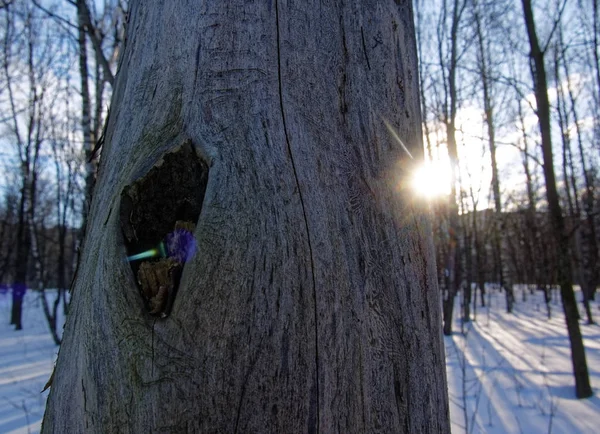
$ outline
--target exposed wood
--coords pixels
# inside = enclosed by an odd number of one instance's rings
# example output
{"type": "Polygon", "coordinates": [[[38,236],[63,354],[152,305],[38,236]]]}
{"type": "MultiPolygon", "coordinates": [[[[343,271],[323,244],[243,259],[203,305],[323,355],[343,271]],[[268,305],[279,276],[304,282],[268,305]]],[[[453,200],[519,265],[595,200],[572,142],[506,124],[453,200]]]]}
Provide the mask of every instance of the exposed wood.
{"type": "Polygon", "coordinates": [[[243,1],[189,3],[180,0],[131,2],[127,41],[115,87],[110,118],[81,261],[43,425],[43,432],[124,432],[435,433],[450,432],[439,304],[428,210],[405,188],[413,161],[385,127],[389,122],[413,155],[423,155],[415,38],[411,2],[358,1],[342,5],[331,2],[243,1]],[[199,252],[185,266],[169,317],[160,320],[148,314],[127,260],[118,209],[123,189],[145,175],[161,157],[189,139],[209,168],[208,183],[195,233],[199,252]]]}

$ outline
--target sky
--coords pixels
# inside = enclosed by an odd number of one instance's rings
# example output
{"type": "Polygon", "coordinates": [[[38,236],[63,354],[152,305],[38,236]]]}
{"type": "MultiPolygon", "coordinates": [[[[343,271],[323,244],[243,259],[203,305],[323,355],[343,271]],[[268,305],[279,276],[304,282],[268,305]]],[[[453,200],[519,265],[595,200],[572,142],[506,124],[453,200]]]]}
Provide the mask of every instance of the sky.
{"type": "MultiPolygon", "coordinates": [[[[528,60],[529,47],[519,0],[507,0],[491,3],[497,16],[486,23],[485,33],[490,43],[493,82],[492,90],[496,128],[497,157],[503,205],[510,210],[524,199],[525,178],[522,161],[523,135],[517,113],[518,102],[523,107],[524,119],[530,155],[530,166],[538,182],[540,205],[544,202],[539,130],[528,60]],[[512,5],[507,12],[501,10],[502,5],[512,5]],[[509,80],[515,82],[520,91],[515,91],[509,80]]],[[[491,160],[487,142],[487,132],[482,100],[481,81],[477,72],[477,52],[475,48],[470,5],[465,9],[459,30],[458,66],[457,81],[459,100],[456,122],[458,151],[460,163],[460,174],[467,193],[472,189],[475,194],[478,209],[490,207],[491,160]]],[[[429,195],[448,194],[450,170],[444,167],[448,162],[446,147],[446,130],[441,120],[443,116],[440,112],[444,91],[441,83],[438,47],[441,8],[442,0],[430,2],[419,2],[417,25],[421,36],[420,50],[422,83],[427,104],[426,118],[432,144],[434,148],[434,168],[421,177],[429,180],[429,195]]],[[[590,148],[594,123],[590,108],[595,104],[590,95],[596,87],[590,70],[581,61],[586,53],[579,43],[589,36],[581,33],[581,26],[577,26],[581,17],[580,10],[571,3],[563,11],[564,37],[568,42],[571,89],[577,100],[577,112],[580,118],[579,127],[584,139],[589,165],[598,167],[598,152],[590,148]]],[[[562,183],[562,138],[556,115],[557,89],[568,92],[564,70],[557,85],[554,79],[553,58],[553,44],[548,44],[546,63],[550,101],[553,119],[552,129],[555,169],[560,190],[562,183]]],[[[557,15],[556,4],[550,1],[538,1],[535,8],[539,37],[544,45],[549,36],[552,21],[557,15]]],[[[577,174],[581,180],[581,172],[576,150],[576,129],[571,116],[569,131],[577,174]]],[[[448,56],[449,26],[448,20],[443,38],[444,56],[448,56]]],[[[557,38],[556,30],[552,42],[557,38]]]]}

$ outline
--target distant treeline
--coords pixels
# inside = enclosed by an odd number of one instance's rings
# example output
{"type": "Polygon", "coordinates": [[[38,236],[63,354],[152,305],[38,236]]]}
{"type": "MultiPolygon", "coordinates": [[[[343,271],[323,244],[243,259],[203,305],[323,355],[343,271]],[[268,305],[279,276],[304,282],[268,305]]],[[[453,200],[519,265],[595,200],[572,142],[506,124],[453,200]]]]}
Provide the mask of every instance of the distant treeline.
{"type": "MultiPolygon", "coordinates": [[[[557,259],[555,242],[548,214],[542,211],[531,212],[527,209],[521,209],[511,212],[502,212],[500,226],[505,233],[505,256],[508,260],[504,272],[510,274],[513,283],[533,284],[541,286],[557,285],[557,259]]],[[[501,267],[500,254],[494,247],[494,227],[495,210],[487,209],[463,214],[459,217],[461,229],[459,239],[461,249],[465,254],[462,259],[462,271],[461,282],[497,282],[501,267]]],[[[566,222],[570,235],[571,249],[571,258],[575,272],[574,283],[580,284],[582,263],[585,255],[577,254],[585,243],[583,239],[590,236],[589,223],[585,218],[566,217],[566,222]]],[[[445,273],[445,265],[438,253],[437,267],[441,281],[445,273]]],[[[434,238],[438,247],[444,240],[440,239],[439,230],[434,238]]],[[[600,226],[594,232],[595,237],[600,233],[600,226]]],[[[596,268],[600,265],[596,262],[596,268]]]]}
{"type": "MultiPolygon", "coordinates": [[[[27,263],[27,274],[26,285],[30,288],[68,288],[71,282],[77,259],[76,254],[79,236],[79,230],[74,228],[62,228],[58,226],[40,227],[35,229],[36,237],[38,241],[39,255],[39,262],[33,255],[30,248],[27,263]],[[61,243],[64,243],[64,250],[61,254],[61,243]],[[41,282],[37,277],[41,275],[41,282]]],[[[4,218],[0,222],[0,284],[9,288],[15,281],[18,267],[15,248],[18,231],[18,223],[8,221],[4,218]]],[[[5,217],[1,213],[0,217],[5,217]]]]}

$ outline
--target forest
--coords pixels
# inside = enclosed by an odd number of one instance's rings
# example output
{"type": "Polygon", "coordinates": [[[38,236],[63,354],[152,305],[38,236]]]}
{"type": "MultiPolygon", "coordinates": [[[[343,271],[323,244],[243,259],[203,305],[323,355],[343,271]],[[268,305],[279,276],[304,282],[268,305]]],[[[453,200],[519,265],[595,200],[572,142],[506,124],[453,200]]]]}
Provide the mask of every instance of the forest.
{"type": "MultiPolygon", "coordinates": [[[[599,0],[413,0],[411,10],[418,57],[416,74],[421,121],[417,127],[421,141],[403,143],[396,128],[384,120],[386,129],[410,156],[409,179],[397,187],[416,204],[427,208],[435,257],[441,320],[439,326],[445,343],[452,426],[454,432],[498,432],[477,422],[477,405],[467,399],[466,340],[486,317],[503,324],[530,314],[568,339],[568,372],[573,397],[595,399],[593,413],[600,409],[589,377],[600,378],[585,352],[596,362],[598,350],[598,305],[596,292],[600,279],[600,17],[599,0]],[[452,405],[452,393],[462,387],[462,403],[452,405]],[[451,358],[463,353],[462,365],[457,368],[451,358]]],[[[10,323],[10,331],[28,331],[28,301],[39,300],[39,314],[56,348],[61,344],[63,327],[86,238],[92,199],[105,145],[113,95],[120,73],[124,47],[128,40],[131,0],[0,0],[0,171],[0,292],[3,322],[10,323]]],[[[363,47],[369,70],[376,62],[365,54],[387,44],[386,34],[365,32],[356,30],[358,45],[363,47]]],[[[396,84],[402,92],[413,83],[401,73],[396,84]]],[[[276,1],[277,14],[284,7],[276,1]]],[[[283,82],[279,71],[279,92],[283,82]]]]}

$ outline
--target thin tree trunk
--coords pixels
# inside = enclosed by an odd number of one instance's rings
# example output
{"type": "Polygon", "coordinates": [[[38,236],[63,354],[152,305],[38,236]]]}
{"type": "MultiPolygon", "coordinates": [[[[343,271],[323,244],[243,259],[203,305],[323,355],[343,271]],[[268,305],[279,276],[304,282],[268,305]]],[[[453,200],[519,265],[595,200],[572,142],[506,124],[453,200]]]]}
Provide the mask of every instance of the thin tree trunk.
{"type": "Polygon", "coordinates": [[[81,83],[81,101],[82,105],[81,118],[81,124],[83,136],[83,147],[85,155],[85,201],[83,209],[83,217],[82,228],[86,228],[90,203],[95,181],[95,165],[93,159],[93,151],[94,143],[92,135],[91,103],[88,80],[89,76],[87,53],[86,30],[86,14],[88,10],[84,0],[77,0],[78,34],[79,56],[79,68],[81,83]]]}
{"type": "Polygon", "coordinates": [[[513,311],[514,298],[513,283],[510,277],[510,270],[508,264],[508,258],[505,258],[506,254],[506,245],[505,234],[507,233],[502,214],[502,201],[500,191],[500,184],[496,154],[495,124],[494,117],[494,109],[492,97],[492,81],[490,80],[488,68],[487,55],[484,48],[485,44],[477,2],[474,0],[475,20],[478,44],[478,55],[480,76],[483,89],[483,98],[485,117],[488,135],[488,141],[491,159],[492,179],[492,188],[494,200],[494,208],[496,213],[493,225],[493,240],[494,246],[498,254],[499,265],[498,266],[500,284],[505,292],[506,300],[506,309],[509,314],[513,311]]]}
{"type": "Polygon", "coordinates": [[[594,69],[596,81],[597,89],[597,102],[600,103],[600,56],[599,52],[600,46],[599,40],[600,26],[599,13],[598,0],[592,0],[593,8],[593,46],[592,48],[594,60],[594,69]]]}
{"type": "Polygon", "coordinates": [[[15,31],[12,16],[7,7],[5,15],[3,54],[4,54],[3,65],[6,81],[6,88],[9,100],[12,118],[20,160],[20,168],[21,182],[16,241],[16,253],[14,258],[15,280],[12,289],[11,325],[15,325],[16,330],[22,330],[22,301],[27,288],[27,264],[29,256],[29,242],[26,211],[28,204],[28,187],[30,170],[29,161],[29,153],[21,136],[18,120],[18,116],[9,66],[11,58],[11,32],[15,31]]]}
{"type": "Polygon", "coordinates": [[[560,63],[558,49],[555,50],[554,67],[555,81],[557,92],[557,110],[562,142],[562,160],[563,180],[565,184],[565,190],[569,214],[571,217],[579,216],[579,208],[577,194],[577,185],[573,176],[572,153],[571,151],[569,126],[570,122],[568,114],[560,77],[560,63]],[[569,176],[569,169],[571,169],[571,176],[569,176]]]}
{"type": "Polygon", "coordinates": [[[525,21],[531,48],[531,56],[533,63],[532,75],[535,85],[535,92],[541,137],[547,198],[550,216],[556,238],[558,262],[557,270],[565,319],[571,344],[571,355],[575,380],[577,398],[585,398],[593,395],[589,380],[585,351],[578,321],[577,307],[572,285],[572,273],[570,259],[568,254],[569,244],[558,196],[554,171],[551,139],[550,110],[544,61],[544,54],[540,49],[535,28],[535,23],[531,4],[531,0],[522,0],[525,21]]]}
{"type": "MultiPolygon", "coordinates": [[[[555,48],[554,65],[554,69],[557,92],[557,109],[562,141],[562,160],[563,178],[565,185],[565,189],[570,218],[570,226],[567,231],[574,233],[574,247],[572,250],[572,261],[575,265],[574,274],[575,281],[579,282],[582,289],[583,301],[584,309],[588,318],[588,323],[593,323],[593,320],[587,295],[589,291],[585,281],[584,273],[587,271],[583,268],[582,247],[582,243],[588,242],[582,236],[580,223],[581,215],[580,202],[578,193],[579,189],[576,181],[569,127],[571,123],[569,112],[567,108],[560,71],[561,57],[565,55],[562,46],[562,31],[559,31],[560,41],[560,45],[555,48]],[[559,55],[559,49],[563,52],[559,55]]],[[[566,72],[566,80],[569,82],[568,68],[565,68],[566,72]]],[[[585,178],[585,161],[583,161],[584,176],[585,178]]],[[[574,121],[577,126],[576,117],[574,121]]],[[[571,93],[571,102],[573,102],[571,93]]],[[[564,62],[566,66],[566,59],[564,62]]]]}
{"type": "MultiPolygon", "coordinates": [[[[588,171],[588,165],[583,147],[583,139],[577,111],[576,100],[571,83],[571,79],[568,62],[564,60],[563,65],[565,72],[570,105],[570,110],[572,114],[576,132],[580,164],[585,187],[585,191],[582,196],[584,221],[579,222],[582,230],[578,231],[580,236],[580,270],[579,274],[584,306],[588,320],[588,324],[594,324],[590,302],[594,297],[599,278],[598,267],[598,247],[596,236],[594,205],[595,197],[595,189],[592,180],[591,172],[588,171]]],[[[559,34],[561,46],[564,47],[562,30],[559,34]]]]}
{"type": "Polygon", "coordinates": [[[416,50],[411,3],[367,1],[344,5],[321,2],[204,2],[193,7],[181,0],[132,2],[128,37],[116,83],[103,153],[79,270],[42,429],[46,432],[252,432],[437,433],[450,431],[437,287],[428,210],[397,184],[407,181],[413,161],[385,125],[390,124],[413,154],[423,158],[416,50]],[[174,257],[145,261],[136,277],[126,258],[145,240],[160,241],[182,217],[195,238],[196,254],[183,267],[181,279],[161,287],[175,297],[164,317],[151,315],[135,281],[174,257]]]}
{"type": "Polygon", "coordinates": [[[441,65],[448,68],[448,81],[443,86],[448,89],[444,111],[447,140],[448,153],[451,169],[451,189],[448,207],[448,243],[447,256],[448,287],[443,302],[443,331],[445,335],[451,335],[454,303],[454,299],[460,287],[460,276],[461,252],[459,246],[458,234],[460,229],[457,203],[458,199],[456,187],[458,176],[458,154],[456,140],[456,116],[458,108],[458,96],[456,80],[458,57],[458,35],[460,20],[466,3],[459,0],[453,0],[450,38],[450,56],[449,65],[441,65]]]}
{"type": "Polygon", "coordinates": [[[60,288],[57,292],[57,295],[53,303],[52,310],[51,312],[46,296],[47,294],[45,288],[41,288],[40,293],[43,311],[49,327],[51,335],[55,344],[60,346],[61,340],[58,333],[57,324],[57,317],[58,307],[62,297],[62,291],[60,288]]]}

